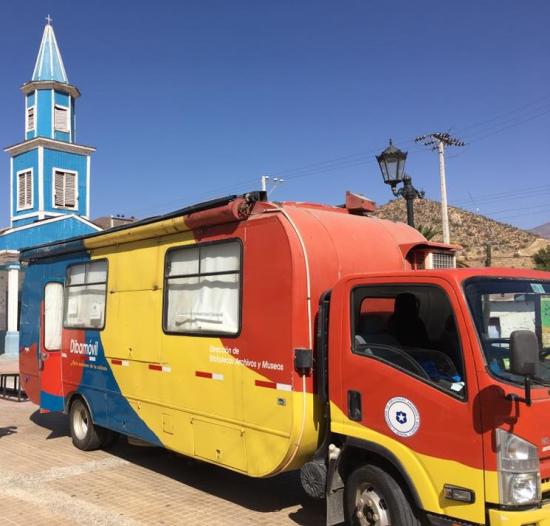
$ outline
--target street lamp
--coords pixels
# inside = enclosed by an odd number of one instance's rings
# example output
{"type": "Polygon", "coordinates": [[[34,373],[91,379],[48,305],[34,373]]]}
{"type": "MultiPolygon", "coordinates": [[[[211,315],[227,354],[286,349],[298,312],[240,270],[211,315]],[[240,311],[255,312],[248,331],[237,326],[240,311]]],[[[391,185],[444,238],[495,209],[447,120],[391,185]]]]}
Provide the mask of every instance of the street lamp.
{"type": "Polygon", "coordinates": [[[377,161],[379,165],[385,183],[391,186],[392,193],[396,196],[401,196],[406,200],[407,214],[407,223],[414,228],[414,210],[413,205],[414,199],[423,197],[425,192],[416,190],[412,184],[411,177],[405,174],[404,170],[407,153],[402,151],[395,147],[390,138],[389,145],[381,154],[376,156],[377,161]],[[398,190],[396,186],[403,182],[403,187],[398,190]]]}

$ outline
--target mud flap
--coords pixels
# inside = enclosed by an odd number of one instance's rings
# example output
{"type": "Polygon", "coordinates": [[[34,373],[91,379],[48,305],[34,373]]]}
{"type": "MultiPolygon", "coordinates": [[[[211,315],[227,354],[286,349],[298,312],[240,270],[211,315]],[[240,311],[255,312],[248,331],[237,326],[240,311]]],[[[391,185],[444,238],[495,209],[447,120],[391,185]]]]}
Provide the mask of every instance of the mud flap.
{"type": "Polygon", "coordinates": [[[344,496],[344,483],[338,472],[335,468],[330,479],[330,486],[329,486],[326,498],[326,526],[335,526],[345,522],[345,514],[344,509],[345,505],[344,496]]]}

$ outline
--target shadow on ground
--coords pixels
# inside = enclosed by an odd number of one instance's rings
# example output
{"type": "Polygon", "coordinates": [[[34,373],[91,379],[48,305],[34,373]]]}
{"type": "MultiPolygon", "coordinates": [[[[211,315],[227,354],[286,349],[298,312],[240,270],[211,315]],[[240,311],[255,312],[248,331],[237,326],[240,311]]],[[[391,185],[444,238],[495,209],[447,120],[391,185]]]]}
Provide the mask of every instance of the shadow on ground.
{"type": "MultiPolygon", "coordinates": [[[[191,487],[259,513],[269,513],[293,506],[302,506],[296,511],[289,513],[288,518],[300,526],[316,526],[325,522],[324,501],[313,500],[304,493],[299,480],[299,472],[286,473],[275,477],[260,479],[248,477],[217,466],[178,455],[165,449],[153,447],[142,447],[129,445],[123,437],[110,449],[108,453],[191,487]]],[[[68,420],[67,416],[59,413],[41,414],[37,411],[30,416],[32,422],[51,431],[48,439],[57,438],[69,435],[68,420]]]]}
{"type": "Polygon", "coordinates": [[[8,426],[6,427],[0,427],[0,438],[17,433],[17,426],[8,426]]]}
{"type": "Polygon", "coordinates": [[[50,434],[45,438],[51,439],[69,436],[68,417],[62,413],[48,413],[42,414],[38,411],[36,411],[30,416],[30,420],[35,424],[50,431],[50,434]]]}

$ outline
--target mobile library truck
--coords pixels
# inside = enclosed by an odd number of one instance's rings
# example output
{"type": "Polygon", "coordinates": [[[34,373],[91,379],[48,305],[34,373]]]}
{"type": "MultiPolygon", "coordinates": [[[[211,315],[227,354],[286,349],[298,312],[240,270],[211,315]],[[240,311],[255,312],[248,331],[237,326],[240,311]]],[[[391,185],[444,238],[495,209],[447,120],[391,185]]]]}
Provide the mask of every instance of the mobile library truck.
{"type": "Polygon", "coordinates": [[[366,216],[369,203],[350,196],[345,207],[268,201],[262,191],[214,200],[119,228],[27,250],[21,254],[28,267],[22,294],[20,368],[25,391],[42,410],[68,412],[73,443],[83,451],[108,446],[120,433],[257,478],[299,468],[306,493],[327,500],[327,522],[390,526],[437,525],[550,526],[550,371],[546,357],[550,350],[550,273],[509,269],[456,269],[454,247],[430,242],[409,226],[366,216]]]}

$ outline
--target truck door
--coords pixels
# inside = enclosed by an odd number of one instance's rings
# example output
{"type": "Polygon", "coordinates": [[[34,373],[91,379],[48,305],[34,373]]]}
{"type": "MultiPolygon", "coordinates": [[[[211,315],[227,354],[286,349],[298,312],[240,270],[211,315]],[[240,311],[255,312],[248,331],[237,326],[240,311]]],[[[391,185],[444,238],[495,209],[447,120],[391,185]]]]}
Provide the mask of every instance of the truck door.
{"type": "Polygon", "coordinates": [[[40,409],[47,411],[60,411],[64,409],[64,404],[62,370],[62,358],[61,354],[63,323],[63,284],[58,282],[48,282],[44,288],[43,311],[41,317],[41,324],[39,350],[40,400],[40,409]]]}
{"type": "Polygon", "coordinates": [[[393,460],[412,482],[423,508],[427,511],[478,523],[484,523],[484,497],[482,443],[478,424],[475,371],[457,296],[451,285],[442,279],[415,278],[394,278],[390,284],[381,279],[369,279],[368,283],[353,279],[347,283],[341,296],[342,309],[331,307],[331,315],[338,316],[338,311],[350,313],[339,323],[342,328],[340,366],[334,369],[341,371],[340,394],[334,393],[334,377],[331,381],[331,399],[337,399],[340,411],[332,411],[333,429],[354,438],[366,448],[374,445],[379,454],[393,460]]]}

